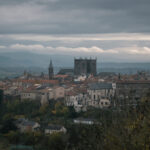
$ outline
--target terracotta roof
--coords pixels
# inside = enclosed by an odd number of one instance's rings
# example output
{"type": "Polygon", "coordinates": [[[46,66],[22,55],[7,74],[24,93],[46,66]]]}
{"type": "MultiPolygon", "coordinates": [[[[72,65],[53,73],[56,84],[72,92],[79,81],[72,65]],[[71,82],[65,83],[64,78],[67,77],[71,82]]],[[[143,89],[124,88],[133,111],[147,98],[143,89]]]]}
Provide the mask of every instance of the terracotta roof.
{"type": "Polygon", "coordinates": [[[69,76],[67,75],[57,74],[59,75],[55,75],[55,78],[67,78],[69,76]]]}
{"type": "Polygon", "coordinates": [[[70,91],[65,93],[67,94],[65,95],[70,96],[74,96],[78,94],[74,91],[70,91]]]}
{"type": "Polygon", "coordinates": [[[45,83],[54,84],[58,84],[59,83],[58,80],[24,80],[18,79],[20,80],[16,80],[16,82],[30,83],[34,84],[41,83],[39,84],[45,83]]]}

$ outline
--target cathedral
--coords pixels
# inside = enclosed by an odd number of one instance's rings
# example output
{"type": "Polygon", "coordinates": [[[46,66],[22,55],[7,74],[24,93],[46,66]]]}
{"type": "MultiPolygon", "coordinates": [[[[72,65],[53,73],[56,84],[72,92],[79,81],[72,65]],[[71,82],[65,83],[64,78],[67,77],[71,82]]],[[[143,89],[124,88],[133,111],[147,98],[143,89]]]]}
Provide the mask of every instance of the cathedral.
{"type": "Polygon", "coordinates": [[[79,58],[81,59],[74,59],[74,75],[94,75],[95,76],[97,72],[96,69],[96,61],[98,60],[94,59],[90,59],[92,58],[88,59],[84,58],[86,59],[79,58]]]}
{"type": "MultiPolygon", "coordinates": [[[[79,58],[81,59],[74,59],[74,70],[72,69],[69,69],[69,71],[72,70],[72,72],[74,71],[74,75],[78,76],[81,75],[87,75],[85,76],[91,75],[96,76],[97,72],[96,63],[97,65],[97,59],[93,59],[89,58],[91,59],[84,58],[86,59],[79,58]]],[[[54,71],[52,61],[51,59],[50,62],[48,70],[49,76],[49,80],[55,79],[54,78],[54,71]]],[[[63,73],[60,74],[68,74],[67,73],[67,72],[63,73]]],[[[58,73],[59,75],[60,73],[60,72],[58,73]]]]}

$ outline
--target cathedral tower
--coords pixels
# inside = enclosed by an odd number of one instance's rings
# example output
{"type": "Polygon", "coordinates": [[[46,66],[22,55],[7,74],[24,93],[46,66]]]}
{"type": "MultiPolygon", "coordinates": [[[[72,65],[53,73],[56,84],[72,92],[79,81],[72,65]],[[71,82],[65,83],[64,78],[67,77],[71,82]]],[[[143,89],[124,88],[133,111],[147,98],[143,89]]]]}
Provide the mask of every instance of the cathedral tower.
{"type": "Polygon", "coordinates": [[[92,75],[96,76],[97,71],[96,67],[97,61],[96,59],[93,59],[89,58],[91,59],[84,58],[86,59],[79,58],[81,59],[74,59],[74,74],[77,75],[92,75]]]}

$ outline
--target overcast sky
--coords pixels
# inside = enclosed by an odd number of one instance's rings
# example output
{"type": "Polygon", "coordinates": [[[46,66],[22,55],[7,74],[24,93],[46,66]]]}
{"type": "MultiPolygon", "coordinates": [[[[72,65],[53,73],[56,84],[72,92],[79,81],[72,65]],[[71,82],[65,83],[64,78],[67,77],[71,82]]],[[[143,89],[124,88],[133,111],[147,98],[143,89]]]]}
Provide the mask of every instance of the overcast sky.
{"type": "Polygon", "coordinates": [[[29,52],[49,54],[64,54],[76,56],[92,56],[107,62],[113,61],[122,62],[128,61],[131,62],[150,62],[150,0],[0,0],[0,52],[29,51],[29,52]]]}

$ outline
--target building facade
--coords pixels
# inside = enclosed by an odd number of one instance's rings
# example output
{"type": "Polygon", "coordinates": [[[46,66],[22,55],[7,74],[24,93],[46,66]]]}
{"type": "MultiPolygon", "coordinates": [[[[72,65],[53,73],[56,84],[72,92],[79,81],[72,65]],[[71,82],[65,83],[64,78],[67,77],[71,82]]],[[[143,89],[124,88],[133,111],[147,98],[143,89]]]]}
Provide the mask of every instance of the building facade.
{"type": "Polygon", "coordinates": [[[88,99],[87,94],[81,93],[76,93],[70,92],[66,94],[65,97],[65,102],[66,106],[73,106],[76,112],[80,112],[82,109],[82,111],[86,111],[87,103],[88,99]]]}
{"type": "Polygon", "coordinates": [[[90,102],[89,100],[89,105],[96,107],[100,107],[101,108],[105,107],[109,107],[111,103],[112,98],[114,97],[115,91],[112,85],[112,83],[92,83],[94,84],[89,84],[88,90],[87,91],[89,96],[90,102]]]}
{"type": "Polygon", "coordinates": [[[96,61],[98,60],[94,59],[84,59],[80,58],[82,59],[74,59],[74,74],[77,75],[91,75],[91,74],[95,76],[97,72],[96,67],[96,61]]]}
{"type": "Polygon", "coordinates": [[[56,125],[49,125],[49,126],[45,128],[45,134],[49,134],[58,133],[66,133],[67,131],[67,130],[64,126],[56,125]]]}
{"type": "Polygon", "coordinates": [[[59,99],[64,98],[65,95],[65,91],[64,87],[56,86],[58,87],[55,87],[50,90],[49,91],[49,99],[51,100],[52,99],[56,100],[59,99]]]}

